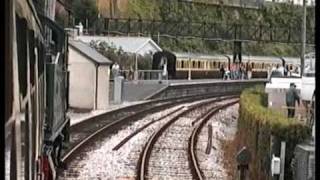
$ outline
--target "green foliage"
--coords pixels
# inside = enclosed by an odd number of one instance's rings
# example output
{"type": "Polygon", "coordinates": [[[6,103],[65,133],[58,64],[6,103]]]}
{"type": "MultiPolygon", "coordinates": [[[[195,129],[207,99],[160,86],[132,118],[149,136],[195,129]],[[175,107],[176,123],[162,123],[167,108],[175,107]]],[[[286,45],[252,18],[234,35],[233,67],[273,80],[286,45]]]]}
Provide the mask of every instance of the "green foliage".
{"type": "MultiPolygon", "coordinates": [[[[249,25],[262,25],[287,28],[294,28],[299,32],[301,28],[302,14],[302,7],[294,5],[282,3],[268,3],[259,9],[247,8],[246,9],[237,7],[213,5],[196,5],[189,3],[179,3],[179,0],[129,0],[129,16],[133,18],[150,19],[158,19],[158,20],[186,22],[186,23],[193,22],[220,23],[218,22],[229,23],[239,23],[249,25]]],[[[184,51],[188,49],[194,52],[220,52],[226,54],[232,54],[232,42],[228,43],[222,42],[210,42],[199,39],[186,40],[180,39],[178,40],[165,38],[161,38],[160,43],[162,46],[172,51],[184,51]]],[[[246,42],[243,54],[262,55],[289,56],[299,56],[300,52],[300,47],[296,45],[290,44],[252,43],[246,42]]],[[[307,7],[307,34],[314,34],[315,22],[315,7],[307,7]]],[[[193,30],[198,30],[195,26],[193,30]]]]}
{"type": "Polygon", "coordinates": [[[98,11],[95,0],[74,0],[72,4],[73,12],[74,12],[75,22],[77,25],[80,21],[82,23],[85,28],[86,25],[86,18],[88,21],[88,25],[89,27],[93,27],[97,21],[98,17],[98,11]]]}
{"type": "MultiPolygon", "coordinates": [[[[120,46],[119,50],[114,44],[109,44],[105,42],[104,41],[99,43],[95,41],[90,41],[90,46],[94,48],[100,53],[109,59],[114,62],[117,62],[120,66],[122,70],[127,70],[134,69],[135,63],[135,55],[131,53],[124,52],[122,48],[120,46]]],[[[139,55],[137,56],[138,60],[138,64],[139,70],[150,70],[152,67],[152,56],[149,54],[147,54],[143,56],[139,55]]]]}
{"type": "Polygon", "coordinates": [[[279,156],[278,152],[280,147],[280,142],[284,140],[287,144],[286,151],[286,174],[287,180],[290,176],[290,164],[296,144],[300,143],[310,136],[310,129],[296,120],[287,118],[279,112],[269,109],[265,106],[267,103],[266,95],[263,87],[257,87],[245,90],[241,95],[240,100],[238,131],[242,133],[245,137],[245,144],[253,153],[254,161],[259,163],[253,165],[260,167],[260,173],[265,170],[265,173],[269,173],[269,169],[271,160],[270,147],[270,137],[272,136],[274,139],[273,153],[279,156]]]}
{"type": "Polygon", "coordinates": [[[132,17],[144,19],[158,19],[157,13],[158,15],[159,11],[158,13],[157,1],[155,0],[131,0],[129,1],[128,12],[129,16],[132,17]]]}

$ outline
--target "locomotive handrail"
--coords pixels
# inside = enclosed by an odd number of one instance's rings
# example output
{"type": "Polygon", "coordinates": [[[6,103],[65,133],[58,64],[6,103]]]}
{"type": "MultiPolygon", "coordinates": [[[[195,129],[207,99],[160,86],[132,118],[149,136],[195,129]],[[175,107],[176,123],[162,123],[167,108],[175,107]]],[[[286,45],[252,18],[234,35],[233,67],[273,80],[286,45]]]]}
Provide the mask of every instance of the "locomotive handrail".
{"type": "Polygon", "coordinates": [[[60,52],[58,52],[54,62],[54,64],[58,64],[58,63],[60,56],[60,52]]]}

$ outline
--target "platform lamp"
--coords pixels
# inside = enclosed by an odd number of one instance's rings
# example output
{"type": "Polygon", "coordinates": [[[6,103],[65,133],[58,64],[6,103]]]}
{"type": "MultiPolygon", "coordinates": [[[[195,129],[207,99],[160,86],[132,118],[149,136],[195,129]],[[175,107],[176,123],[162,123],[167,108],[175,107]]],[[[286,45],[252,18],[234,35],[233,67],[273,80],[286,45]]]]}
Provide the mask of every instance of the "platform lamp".
{"type": "Polygon", "coordinates": [[[191,60],[190,49],[188,52],[188,80],[191,80],[191,60]]]}
{"type": "Polygon", "coordinates": [[[303,0],[303,14],[302,21],[301,40],[301,66],[300,66],[301,71],[300,78],[304,72],[302,71],[304,71],[304,67],[305,57],[304,59],[306,44],[306,13],[307,15],[306,8],[306,0],[303,0]]]}

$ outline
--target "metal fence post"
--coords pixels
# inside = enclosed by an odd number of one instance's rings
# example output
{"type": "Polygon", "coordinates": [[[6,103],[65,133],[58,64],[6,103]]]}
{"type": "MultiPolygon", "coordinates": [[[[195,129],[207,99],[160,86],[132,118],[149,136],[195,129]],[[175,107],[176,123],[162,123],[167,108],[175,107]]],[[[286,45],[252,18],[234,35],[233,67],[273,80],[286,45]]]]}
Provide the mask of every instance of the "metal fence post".
{"type": "Polygon", "coordinates": [[[284,180],[285,168],[285,155],[286,147],[286,143],[285,141],[281,141],[281,145],[280,160],[280,168],[281,166],[280,172],[280,176],[279,180],[284,180]]]}

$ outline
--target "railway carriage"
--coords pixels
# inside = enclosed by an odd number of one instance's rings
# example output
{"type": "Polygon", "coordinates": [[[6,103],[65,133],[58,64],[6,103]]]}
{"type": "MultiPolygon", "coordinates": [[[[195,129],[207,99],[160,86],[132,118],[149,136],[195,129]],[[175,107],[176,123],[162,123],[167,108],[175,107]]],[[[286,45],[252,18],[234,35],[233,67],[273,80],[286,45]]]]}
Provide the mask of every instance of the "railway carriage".
{"type": "MultiPolygon", "coordinates": [[[[221,66],[223,66],[226,68],[230,68],[230,64],[232,63],[233,55],[209,55],[205,54],[183,53],[173,53],[175,56],[175,71],[170,73],[175,74],[175,79],[187,79],[189,75],[189,70],[192,79],[199,79],[220,78],[221,76],[219,71],[221,66]]],[[[300,63],[300,59],[292,57],[283,57],[261,56],[242,56],[242,62],[246,65],[250,64],[252,68],[252,78],[267,78],[270,71],[273,66],[281,65],[285,62],[286,65],[288,65],[289,69],[297,69],[300,63]]]]}
{"type": "Polygon", "coordinates": [[[59,27],[50,19],[37,11],[32,1],[28,0],[13,0],[6,3],[6,47],[5,65],[6,63],[5,100],[6,104],[5,117],[5,157],[6,171],[5,175],[6,179],[54,179],[56,169],[59,164],[59,157],[62,147],[63,142],[67,142],[70,122],[66,115],[68,104],[68,91],[67,52],[68,54],[67,38],[63,29],[59,27]]]}

